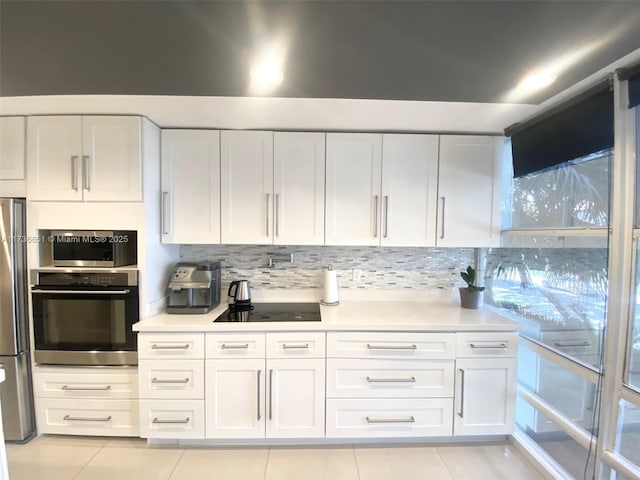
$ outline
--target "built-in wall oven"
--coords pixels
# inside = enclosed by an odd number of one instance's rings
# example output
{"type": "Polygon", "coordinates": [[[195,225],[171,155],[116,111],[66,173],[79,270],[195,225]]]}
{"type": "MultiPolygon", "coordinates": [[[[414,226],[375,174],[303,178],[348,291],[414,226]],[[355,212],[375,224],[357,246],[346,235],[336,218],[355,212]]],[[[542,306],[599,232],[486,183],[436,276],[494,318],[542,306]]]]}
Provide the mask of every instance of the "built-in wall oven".
{"type": "Polygon", "coordinates": [[[116,270],[84,269],[64,270],[45,269],[31,271],[34,339],[35,343],[34,361],[39,364],[76,365],[137,365],[137,338],[131,327],[139,319],[138,278],[136,270],[116,270]]]}

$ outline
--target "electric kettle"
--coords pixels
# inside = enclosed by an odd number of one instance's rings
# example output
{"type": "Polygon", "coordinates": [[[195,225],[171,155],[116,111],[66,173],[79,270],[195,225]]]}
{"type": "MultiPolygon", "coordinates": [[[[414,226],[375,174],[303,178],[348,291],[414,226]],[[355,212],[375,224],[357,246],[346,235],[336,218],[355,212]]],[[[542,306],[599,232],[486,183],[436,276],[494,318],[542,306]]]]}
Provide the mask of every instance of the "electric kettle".
{"type": "Polygon", "coordinates": [[[248,305],[251,303],[249,281],[247,280],[240,280],[236,281],[232,281],[229,286],[228,296],[233,298],[236,305],[248,305]]]}

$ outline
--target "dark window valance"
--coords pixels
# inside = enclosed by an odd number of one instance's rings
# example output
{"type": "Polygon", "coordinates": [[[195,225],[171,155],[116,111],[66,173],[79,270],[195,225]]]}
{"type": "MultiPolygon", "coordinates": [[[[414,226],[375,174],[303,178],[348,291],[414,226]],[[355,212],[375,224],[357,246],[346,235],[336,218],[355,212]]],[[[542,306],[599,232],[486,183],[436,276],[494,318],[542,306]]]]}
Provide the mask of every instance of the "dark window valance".
{"type": "Polygon", "coordinates": [[[612,148],[614,143],[614,105],[613,92],[608,81],[523,124],[518,124],[506,129],[504,134],[511,137],[514,177],[518,177],[557,166],[566,162],[600,151],[612,148]]]}

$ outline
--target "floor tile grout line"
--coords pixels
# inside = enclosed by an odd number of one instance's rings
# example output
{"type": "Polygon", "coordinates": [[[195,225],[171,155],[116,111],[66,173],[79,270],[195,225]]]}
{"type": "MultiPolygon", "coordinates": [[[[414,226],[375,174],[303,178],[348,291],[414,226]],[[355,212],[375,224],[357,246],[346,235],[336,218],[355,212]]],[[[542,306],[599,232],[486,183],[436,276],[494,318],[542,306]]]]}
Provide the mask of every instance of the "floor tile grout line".
{"type": "Polygon", "coordinates": [[[187,448],[185,447],[183,447],[180,455],[167,478],[167,480],[171,480],[171,479],[177,468],[179,464],[186,452],[187,448]]]}
{"type": "Polygon", "coordinates": [[[356,469],[357,480],[361,480],[360,474],[359,467],[355,450],[355,446],[352,444],[351,443],[351,447],[355,465],[356,469]]]}
{"type": "Polygon", "coordinates": [[[106,446],[105,442],[95,453],[71,478],[71,480],[72,480],[78,477],[83,470],[87,467],[106,446]]]}
{"type": "Polygon", "coordinates": [[[263,480],[266,480],[267,476],[271,453],[272,448],[270,446],[268,449],[267,456],[267,460],[265,464],[263,478],[263,480]]]}
{"type": "Polygon", "coordinates": [[[457,480],[453,473],[450,469],[448,464],[445,459],[442,455],[440,451],[440,447],[439,446],[435,446],[436,455],[437,454],[448,473],[450,478],[453,480],[457,480]]]}

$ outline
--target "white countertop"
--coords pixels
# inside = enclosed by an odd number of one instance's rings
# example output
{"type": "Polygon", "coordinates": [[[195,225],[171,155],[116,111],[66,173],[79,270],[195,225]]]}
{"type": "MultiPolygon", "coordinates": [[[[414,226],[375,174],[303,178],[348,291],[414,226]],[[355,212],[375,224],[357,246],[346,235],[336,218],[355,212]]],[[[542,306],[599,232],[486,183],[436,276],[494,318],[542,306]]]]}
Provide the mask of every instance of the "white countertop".
{"type": "MultiPolygon", "coordinates": [[[[380,331],[516,331],[521,329],[520,324],[488,309],[469,310],[461,308],[448,294],[435,296],[423,295],[409,295],[404,291],[395,296],[387,293],[375,295],[375,292],[350,295],[341,295],[340,305],[334,306],[321,306],[321,322],[278,322],[214,323],[215,319],[227,311],[227,304],[220,305],[207,314],[162,314],[144,319],[134,325],[133,330],[143,332],[230,332],[281,331],[342,331],[357,330],[380,331]],[[418,300],[406,300],[410,298],[418,300]]],[[[318,301],[300,294],[281,294],[269,297],[270,301],[318,301]]],[[[267,301],[268,295],[256,295],[252,294],[252,301],[267,301]]]]}

